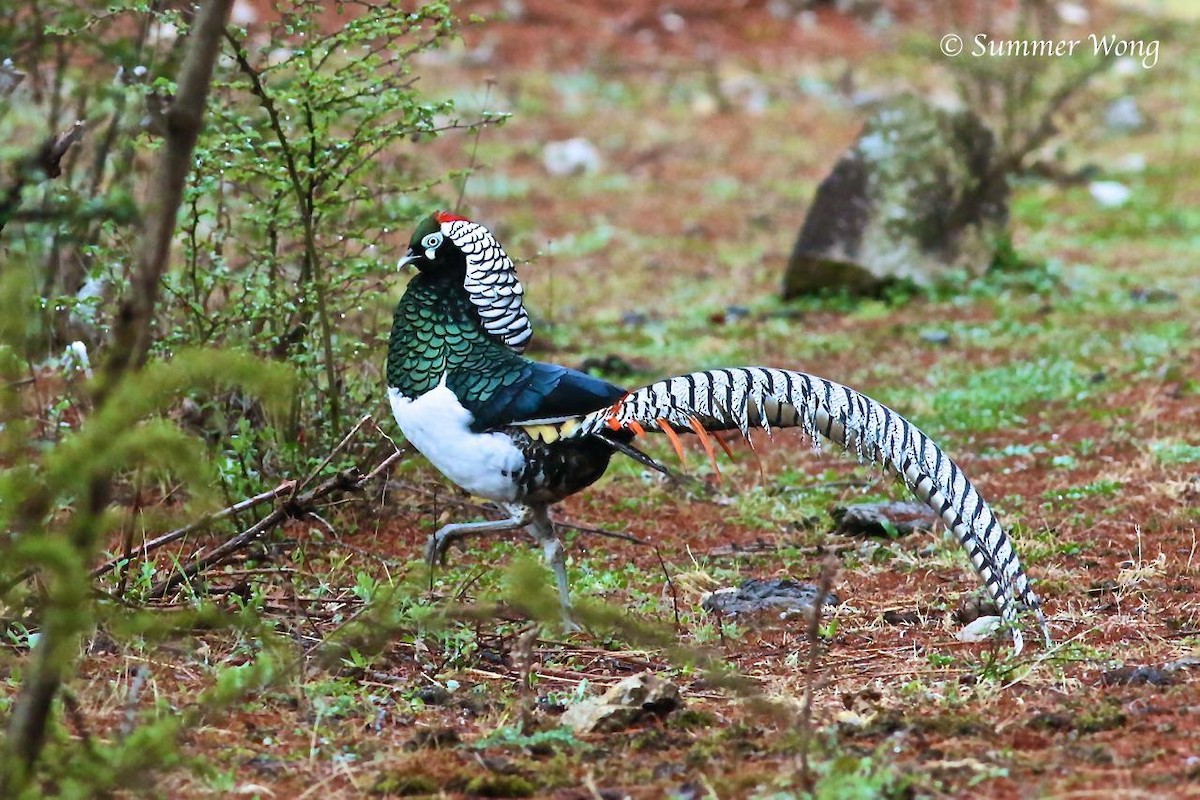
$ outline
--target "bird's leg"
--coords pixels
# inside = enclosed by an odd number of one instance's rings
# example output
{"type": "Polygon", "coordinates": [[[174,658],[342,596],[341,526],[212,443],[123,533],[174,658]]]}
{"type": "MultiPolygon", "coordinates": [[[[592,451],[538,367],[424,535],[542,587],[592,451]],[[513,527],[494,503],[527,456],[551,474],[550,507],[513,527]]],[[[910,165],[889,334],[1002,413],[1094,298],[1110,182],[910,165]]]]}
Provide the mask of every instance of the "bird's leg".
{"type": "Polygon", "coordinates": [[[564,629],[571,633],[583,630],[571,617],[568,579],[563,548],[561,542],[554,533],[554,528],[545,506],[540,506],[533,509],[532,518],[526,529],[537,542],[542,545],[544,556],[554,574],[560,601],[564,629]]]}
{"type": "Polygon", "coordinates": [[[463,538],[477,534],[501,532],[520,528],[530,524],[534,514],[531,509],[520,506],[507,506],[511,516],[508,519],[467,523],[452,523],[444,526],[429,537],[425,550],[425,559],[431,568],[436,564],[444,561],[446,551],[450,544],[463,538]]]}

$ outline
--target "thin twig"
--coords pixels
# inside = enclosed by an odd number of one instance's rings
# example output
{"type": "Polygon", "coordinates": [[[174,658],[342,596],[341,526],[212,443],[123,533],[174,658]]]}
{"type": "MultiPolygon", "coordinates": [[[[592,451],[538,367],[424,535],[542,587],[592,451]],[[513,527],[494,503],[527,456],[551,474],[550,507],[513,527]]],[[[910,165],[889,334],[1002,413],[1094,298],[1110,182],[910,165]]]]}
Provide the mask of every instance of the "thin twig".
{"type": "Polygon", "coordinates": [[[329,533],[330,537],[335,539],[338,538],[337,532],[333,525],[318,514],[313,511],[309,511],[306,516],[307,519],[311,519],[317,522],[329,533]]]}
{"type": "MultiPolygon", "coordinates": [[[[293,492],[295,487],[295,482],[289,480],[272,489],[250,498],[245,499],[221,510],[205,516],[187,525],[169,532],[142,544],[138,549],[140,555],[144,558],[150,553],[216,521],[293,492]]],[[[119,566],[128,557],[123,555],[112,559],[97,567],[91,572],[91,577],[97,578],[119,566]]]]}
{"type": "Polygon", "coordinates": [[[363,479],[363,484],[369,483],[385,471],[407,454],[407,451],[401,450],[396,450],[369,472],[363,479]]]}
{"type": "Polygon", "coordinates": [[[335,492],[357,492],[403,456],[403,450],[391,454],[365,476],[353,467],[335,474],[307,492],[291,498],[287,502],[273,510],[259,522],[203,555],[194,559],[186,566],[152,588],[148,594],[151,599],[164,598],[169,591],[185,581],[189,581],[205,570],[225,562],[235,553],[247,548],[266,533],[289,519],[301,519],[311,516],[316,502],[335,492]]]}
{"type": "Polygon", "coordinates": [[[868,480],[838,480],[806,484],[788,487],[782,487],[781,491],[788,492],[797,492],[806,493],[831,488],[870,488],[879,482],[877,478],[868,480]]]}
{"type": "Polygon", "coordinates": [[[679,600],[677,590],[666,564],[659,547],[656,544],[653,549],[658,560],[672,597],[675,625],[677,630],[681,627],[681,623],[679,607],[679,600]]]}
{"type": "Polygon", "coordinates": [[[809,767],[809,751],[812,735],[812,706],[818,675],[818,662],[821,649],[820,626],[826,599],[830,591],[838,566],[838,560],[831,555],[824,560],[817,587],[817,593],[812,604],[812,612],[808,621],[807,634],[809,645],[809,658],[807,667],[805,692],[798,722],[800,737],[800,766],[802,779],[805,785],[811,785],[811,775],[809,767]]]}
{"type": "Polygon", "coordinates": [[[451,594],[452,602],[459,603],[463,600],[467,593],[489,570],[488,566],[476,567],[455,589],[451,594]]]}
{"type": "Polygon", "coordinates": [[[348,489],[355,484],[357,476],[340,473],[321,484],[317,488],[284,506],[277,507],[259,522],[196,559],[153,587],[148,594],[150,599],[162,598],[172,589],[184,581],[189,581],[206,569],[219,565],[235,553],[247,547],[266,533],[294,516],[306,516],[308,512],[303,507],[314,498],[338,489],[348,489]]]}
{"type": "Polygon", "coordinates": [[[553,521],[555,526],[577,531],[588,534],[593,534],[629,542],[648,547],[650,543],[631,534],[623,532],[609,531],[604,529],[567,522],[557,521],[553,521]]]}
{"type": "MultiPolygon", "coordinates": [[[[406,491],[413,492],[426,496],[436,503],[443,502],[476,511],[482,514],[499,514],[503,512],[489,504],[482,504],[459,498],[447,498],[435,489],[427,488],[408,481],[394,479],[387,482],[385,489],[395,492],[402,492],[406,491]]],[[[436,488],[441,488],[441,484],[435,484],[436,488]]],[[[434,518],[440,516],[435,513],[434,518]]]]}
{"type": "Polygon", "coordinates": [[[124,566],[120,573],[115,594],[124,595],[127,586],[133,543],[135,521],[142,512],[142,470],[140,465],[135,475],[134,483],[135,489],[133,507],[131,511],[129,522],[122,538],[122,555],[124,566]]]}
{"type": "MultiPolygon", "coordinates": [[[[470,160],[468,167],[464,172],[459,194],[456,204],[455,209],[461,209],[465,194],[467,184],[476,166],[476,158],[479,141],[483,126],[482,123],[474,131],[475,135],[470,160]]],[[[485,96],[483,100],[484,112],[486,115],[486,107],[493,87],[495,82],[494,79],[489,79],[486,84],[485,96]]]]}
{"type": "Polygon", "coordinates": [[[65,689],[61,694],[63,704],[66,711],[83,743],[85,748],[90,754],[95,755],[94,741],[81,707],[74,693],[65,689]]]}
{"type": "Polygon", "coordinates": [[[368,414],[363,416],[345,436],[334,447],[310,473],[296,488],[295,491],[300,491],[312,481],[333,459],[337,454],[347,446],[350,441],[366,422],[373,421],[371,414],[368,414]]]}

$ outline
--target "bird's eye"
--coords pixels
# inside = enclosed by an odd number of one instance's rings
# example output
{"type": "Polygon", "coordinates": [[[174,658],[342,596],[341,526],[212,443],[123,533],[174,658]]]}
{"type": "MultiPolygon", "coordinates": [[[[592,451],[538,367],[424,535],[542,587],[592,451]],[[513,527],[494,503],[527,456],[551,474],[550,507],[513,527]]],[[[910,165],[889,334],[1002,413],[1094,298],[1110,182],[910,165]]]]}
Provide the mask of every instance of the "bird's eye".
{"type": "Polygon", "coordinates": [[[443,240],[443,235],[439,232],[435,232],[427,235],[421,240],[422,247],[427,250],[436,250],[441,244],[443,240]]]}

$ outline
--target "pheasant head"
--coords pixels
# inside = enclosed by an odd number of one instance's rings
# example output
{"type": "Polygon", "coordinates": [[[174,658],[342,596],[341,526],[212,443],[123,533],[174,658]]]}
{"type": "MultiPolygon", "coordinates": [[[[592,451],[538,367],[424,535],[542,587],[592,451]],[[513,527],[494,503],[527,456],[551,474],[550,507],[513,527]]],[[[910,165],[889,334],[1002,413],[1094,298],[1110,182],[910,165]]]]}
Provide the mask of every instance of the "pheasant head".
{"type": "Polygon", "coordinates": [[[484,327],[491,335],[516,352],[522,352],[532,335],[532,327],[523,305],[523,288],[517,276],[514,264],[488,229],[482,225],[447,211],[437,211],[421,222],[414,231],[407,253],[399,262],[399,266],[413,265],[424,275],[437,279],[451,281],[465,291],[478,312],[484,327]]]}

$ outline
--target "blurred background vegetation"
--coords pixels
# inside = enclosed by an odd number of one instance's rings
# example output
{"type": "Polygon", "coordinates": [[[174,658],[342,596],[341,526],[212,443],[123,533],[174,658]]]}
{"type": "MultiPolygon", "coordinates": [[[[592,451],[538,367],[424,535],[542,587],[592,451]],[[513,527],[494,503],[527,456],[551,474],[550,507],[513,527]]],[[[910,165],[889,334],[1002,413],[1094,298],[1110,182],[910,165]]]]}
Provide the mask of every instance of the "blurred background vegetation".
{"type": "MultiPolygon", "coordinates": [[[[930,430],[990,459],[1053,458],[1056,469],[1080,470],[1105,444],[1055,444],[1039,407],[1094,411],[1111,384],[1173,386],[1194,402],[1196,318],[1179,316],[1196,291],[1198,60],[1181,45],[1195,29],[1191,4],[1013,3],[766,2],[590,3],[236,2],[223,28],[177,213],[157,190],[198,10],[182,2],[0,2],[0,510],[5,742],[4,797],[254,792],[244,759],[230,765],[188,737],[232,713],[270,710],[250,739],[300,748],[307,779],[371,751],[357,739],[379,714],[420,713],[430,695],[406,683],[402,701],[384,700],[368,686],[397,660],[439,686],[513,643],[526,617],[488,606],[469,623],[444,621],[423,600],[428,574],[409,565],[426,533],[471,503],[445,491],[418,458],[404,461],[387,491],[350,503],[394,452],[381,383],[383,344],[403,281],[392,268],[414,222],[436,207],[454,208],[492,226],[521,268],[538,334],[533,354],[629,383],[687,369],[752,362],[807,369],[886,397],[930,430]],[[778,297],[786,262],[818,185],[880,104],[902,92],[978,116],[991,132],[1010,209],[985,275],[954,271],[929,286],[900,282],[864,299],[836,289],[785,302],[778,297]],[[943,32],[1086,39],[1090,30],[1163,42],[1152,70],[1127,58],[1046,61],[946,58],[937,47],[943,32]],[[254,530],[255,549],[232,569],[213,544],[254,530]],[[150,272],[153,219],[168,219],[169,256],[150,272]],[[317,739],[321,724],[354,728],[344,747],[317,739]],[[137,548],[174,529],[172,546],[139,555],[137,548]],[[127,656],[118,679],[105,672],[111,654],[127,656]],[[168,679],[163,663],[200,677],[168,679]],[[1025,428],[1037,442],[1010,443],[1025,428]]],[[[693,528],[778,529],[822,511],[835,492],[788,493],[808,477],[769,454],[783,490],[755,489],[676,529],[679,564],[693,528]]],[[[679,619],[645,564],[601,555],[576,564],[578,592],[604,595],[652,620],[679,619]]],[[[603,488],[571,511],[595,522],[673,520],[675,498],[619,466],[627,488],[603,488]]],[[[914,779],[868,757],[823,762],[828,791],[900,796],[914,779]]],[[[527,572],[459,571],[436,583],[440,596],[505,596],[518,610],[538,597],[527,572]]],[[[504,694],[481,714],[495,722],[487,745],[528,753],[535,727],[504,694]]],[[[1190,470],[1200,444],[1166,426],[1142,453],[1156,469],[1190,470]]],[[[1127,476],[1069,474],[1067,497],[1105,502],[1127,476]]],[[[709,645],[737,629],[685,611],[683,642],[709,645]]],[[[664,639],[608,621],[607,647],[664,639]]],[[[1035,565],[1062,553],[1046,531],[1030,531],[1035,565]]],[[[1013,488],[1002,496],[1010,509],[1040,516],[1045,509],[1013,488]]],[[[665,659],[685,673],[704,660],[688,650],[665,659]]],[[[1080,517],[1058,533],[1084,539],[1092,519],[1080,517]]],[[[728,580],[735,568],[706,562],[701,567],[728,580]]],[[[569,784],[579,765],[571,760],[554,778],[569,784]]],[[[792,789],[817,791],[807,774],[792,789]]]]}

